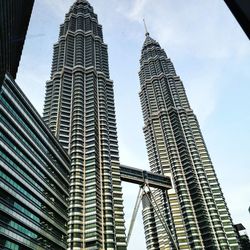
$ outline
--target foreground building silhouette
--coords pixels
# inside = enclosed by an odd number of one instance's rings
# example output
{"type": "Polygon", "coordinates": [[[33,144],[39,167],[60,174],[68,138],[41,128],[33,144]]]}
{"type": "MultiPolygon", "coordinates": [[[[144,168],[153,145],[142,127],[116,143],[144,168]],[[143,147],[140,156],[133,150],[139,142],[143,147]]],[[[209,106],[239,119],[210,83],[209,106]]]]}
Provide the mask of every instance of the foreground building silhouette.
{"type": "Polygon", "coordinates": [[[9,72],[15,80],[24,43],[26,36],[27,30],[29,23],[34,2],[34,0],[1,0],[0,3],[0,73],[4,74],[5,72],[9,72]]]}
{"type": "MultiPolygon", "coordinates": [[[[172,234],[177,244],[180,249],[239,249],[238,244],[230,215],[204,141],[196,118],[189,104],[182,81],[176,73],[173,64],[159,44],[146,33],[146,39],[143,46],[140,63],[141,67],[139,73],[141,90],[140,97],[145,125],[144,130],[151,172],[163,174],[172,178],[173,188],[167,192],[155,191],[150,195],[155,197],[155,202],[165,214],[165,218],[172,234]]],[[[170,249],[168,237],[147,199],[144,196],[143,213],[147,245],[147,249],[170,249]]]]}
{"type": "Polygon", "coordinates": [[[53,62],[50,80],[46,83],[46,95],[44,109],[44,120],[66,150],[70,153],[71,161],[68,236],[68,249],[126,249],[126,242],[120,170],[117,139],[116,122],[114,102],[113,83],[109,77],[109,72],[107,46],[103,41],[102,27],[98,23],[97,16],[93,11],[92,7],[86,0],[78,0],[73,5],[65,18],[65,22],[60,27],[59,39],[54,48],[53,62]]]}

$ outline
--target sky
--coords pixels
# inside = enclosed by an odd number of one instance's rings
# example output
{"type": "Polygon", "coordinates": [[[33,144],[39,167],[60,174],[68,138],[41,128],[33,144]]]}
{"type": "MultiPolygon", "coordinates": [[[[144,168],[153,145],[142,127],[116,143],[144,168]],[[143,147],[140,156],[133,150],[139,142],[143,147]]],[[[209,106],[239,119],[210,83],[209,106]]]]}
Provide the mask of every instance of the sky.
{"type": "MultiPolygon", "coordinates": [[[[91,4],[98,15],[99,23],[103,25],[104,41],[108,44],[110,73],[114,84],[120,158],[121,163],[135,167],[149,169],[146,149],[143,132],[143,121],[139,98],[139,80],[138,76],[140,55],[145,33],[142,21],[145,17],[151,37],[157,40],[173,62],[177,73],[183,81],[191,106],[198,118],[203,135],[220,183],[234,223],[242,223],[247,229],[250,235],[250,215],[247,210],[250,205],[250,149],[249,145],[250,139],[250,84],[250,45],[247,37],[225,4],[223,0],[191,0],[187,1],[183,0],[90,0],[91,4]]],[[[45,82],[49,79],[52,59],[53,45],[58,40],[59,26],[64,20],[64,16],[74,0],[36,0],[16,81],[41,115],[42,113],[45,91],[45,82]]],[[[126,225],[128,229],[138,190],[138,186],[124,183],[123,187],[126,225]]],[[[141,213],[140,209],[129,246],[130,250],[146,250],[141,213]]]]}

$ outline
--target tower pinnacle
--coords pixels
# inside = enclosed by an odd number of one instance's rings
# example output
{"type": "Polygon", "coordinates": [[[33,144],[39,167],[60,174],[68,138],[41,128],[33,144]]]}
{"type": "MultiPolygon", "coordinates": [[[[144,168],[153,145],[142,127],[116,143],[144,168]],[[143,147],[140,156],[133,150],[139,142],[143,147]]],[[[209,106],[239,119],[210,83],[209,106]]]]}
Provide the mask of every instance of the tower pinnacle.
{"type": "Polygon", "coordinates": [[[146,23],[145,19],[143,19],[145,30],[145,35],[148,36],[149,36],[149,34],[146,23]]]}

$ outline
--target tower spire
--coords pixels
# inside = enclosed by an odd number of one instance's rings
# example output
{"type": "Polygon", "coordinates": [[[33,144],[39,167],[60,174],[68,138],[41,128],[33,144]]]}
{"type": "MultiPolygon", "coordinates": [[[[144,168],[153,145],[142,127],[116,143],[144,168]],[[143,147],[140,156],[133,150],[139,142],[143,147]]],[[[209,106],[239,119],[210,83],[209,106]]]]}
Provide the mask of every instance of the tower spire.
{"type": "Polygon", "coordinates": [[[149,36],[149,34],[146,23],[145,18],[143,20],[144,23],[145,33],[146,36],[149,36]]]}

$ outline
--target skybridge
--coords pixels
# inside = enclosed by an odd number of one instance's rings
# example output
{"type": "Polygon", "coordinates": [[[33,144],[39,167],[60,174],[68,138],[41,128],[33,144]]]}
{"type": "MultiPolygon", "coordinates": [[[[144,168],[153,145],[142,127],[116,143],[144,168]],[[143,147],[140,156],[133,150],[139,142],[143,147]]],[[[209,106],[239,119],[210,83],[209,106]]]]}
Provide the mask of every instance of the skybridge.
{"type": "Polygon", "coordinates": [[[152,173],[152,172],[124,165],[121,164],[120,167],[121,176],[121,180],[127,182],[137,184],[141,186],[147,185],[151,187],[166,190],[171,189],[172,186],[170,177],[158,174],[152,173]]]}

